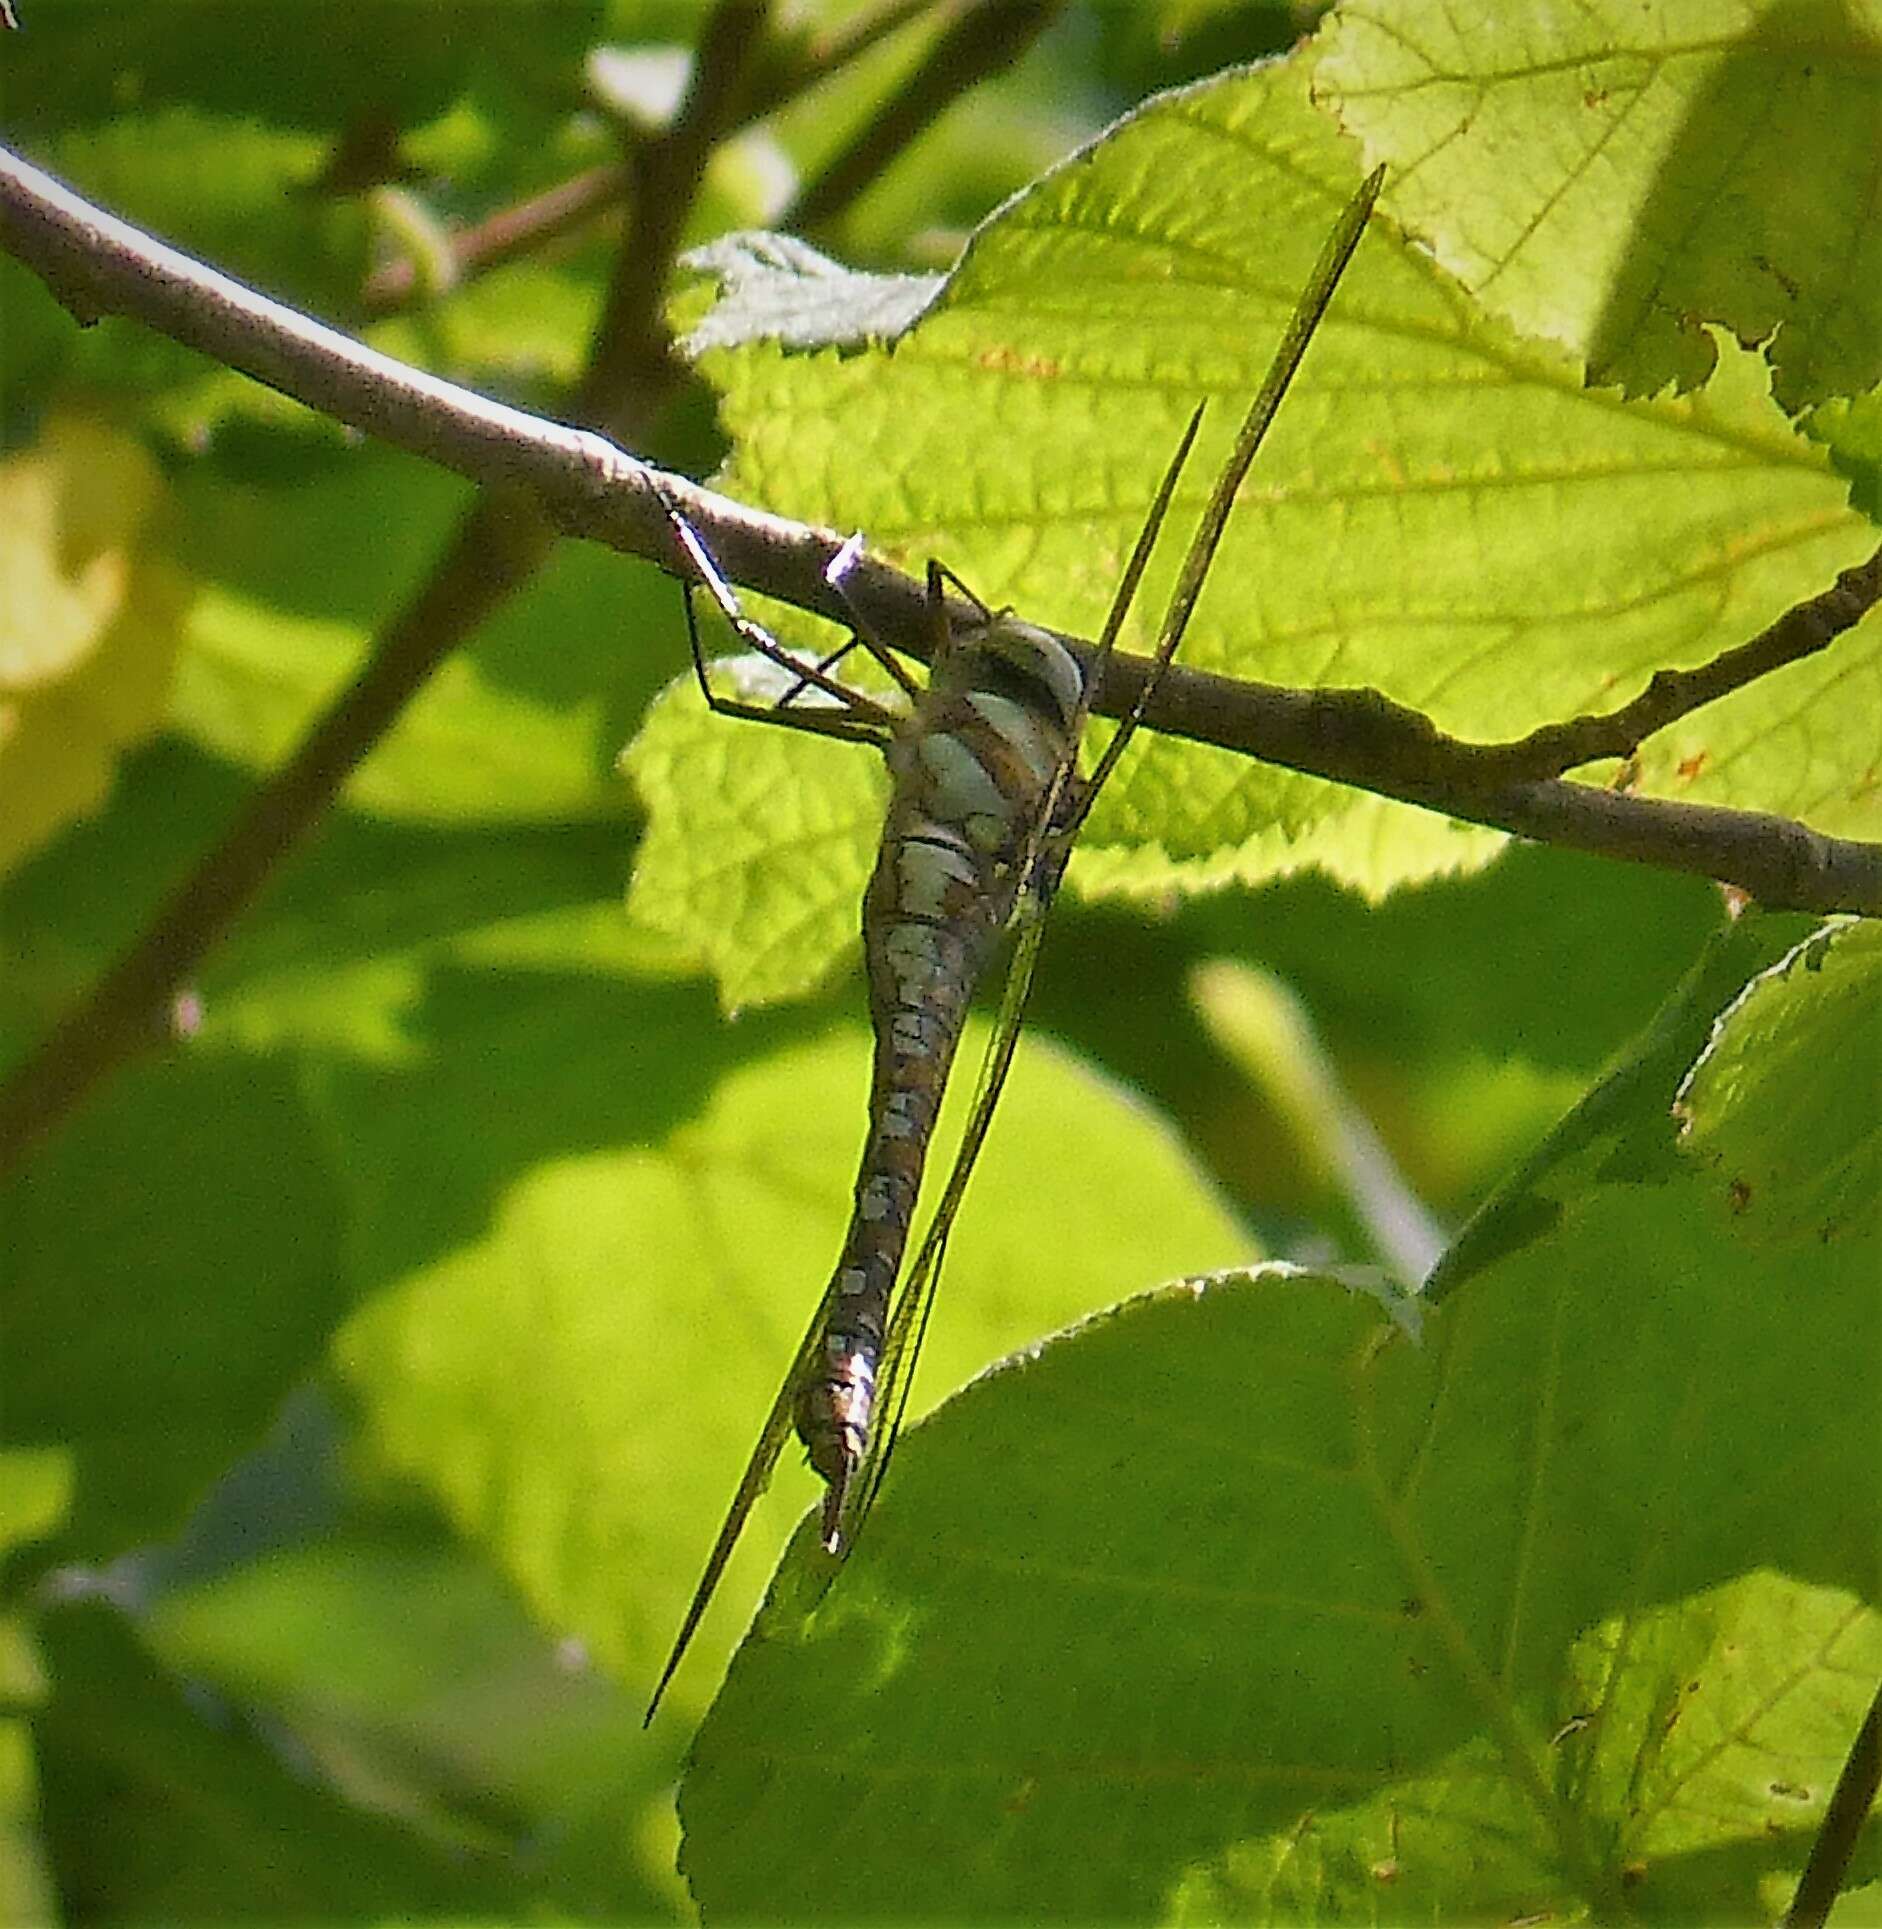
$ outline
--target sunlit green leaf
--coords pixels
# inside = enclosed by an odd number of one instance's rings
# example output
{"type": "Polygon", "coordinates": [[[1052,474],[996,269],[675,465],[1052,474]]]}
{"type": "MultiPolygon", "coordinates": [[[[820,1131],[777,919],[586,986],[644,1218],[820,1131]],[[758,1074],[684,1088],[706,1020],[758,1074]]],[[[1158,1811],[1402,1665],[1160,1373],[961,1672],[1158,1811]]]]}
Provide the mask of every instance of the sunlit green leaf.
{"type": "Polygon", "coordinates": [[[664,693],[621,762],[648,812],[648,828],[637,850],[628,908],[637,923],[675,937],[715,974],[729,1008],[802,994],[858,939],[861,896],[880,839],[887,784],[880,760],[858,745],[792,739],[791,732],[729,721],[709,712],[690,677],[664,693]]]}
{"type": "Polygon", "coordinates": [[[29,1724],[17,1716],[0,1717],[0,1915],[9,1922],[28,1923],[53,1921],[56,1908],[53,1886],[36,1827],[39,1809],[37,1779],[29,1724]]]}
{"type": "Polygon", "coordinates": [[[1839,921],[1804,942],[1749,986],[1695,1066],[1679,1103],[1689,1126],[1684,1148],[1711,1170],[1716,1185],[1742,1220],[1745,1236],[1805,1250],[1836,1237],[1851,1211],[1860,1216],[1882,1192],[1882,925],[1839,921]]]}
{"type": "MultiPolygon", "coordinates": [[[[707,1914],[861,1912],[886,1893],[908,1914],[1277,1920],[1369,1915],[1764,1917],[1782,1904],[1882,1666],[1882,1496],[1845,1470],[1867,1464],[1882,1416],[1882,1378],[1860,1369],[1824,1398],[1820,1362],[1882,1353],[1876,1270],[1882,1202],[1845,1168],[1812,1252],[1808,1291],[1699,1164],[1679,1158],[1673,1098],[1690,1057],[1660,1050],[1661,1035],[1691,1036],[1691,993],[1644,1042],[1631,1083],[1598,1095],[1600,1129],[1561,1135],[1552,1173],[1560,1216],[1513,1239],[1423,1317],[1334,1279],[1274,1268],[1148,1296],[1022,1356],[968,1388],[906,1441],[868,1539],[832,1584],[804,1535],[702,1731],[682,1797],[688,1875],[707,1914]]],[[[1728,1114],[1794,1103],[1813,1081],[1809,1052],[1780,1053],[1758,1091],[1718,1088],[1728,1114]]],[[[1722,1018],[1714,1056],[1765,1024],[1756,992],[1722,1018]]],[[[1832,1017],[1837,995],[1793,968],[1782,995],[1832,1017]]],[[[1860,1843],[1858,1875],[1882,1855],[1882,1825],[1860,1843]]]]}
{"type": "Polygon", "coordinates": [[[57,1530],[68,1514],[74,1481],[73,1459],[69,1447],[54,1446],[8,1450],[0,1458],[0,1551],[7,1551],[57,1530]]]}
{"type": "Polygon", "coordinates": [[[1882,131],[1882,10],[1871,0],[1671,0],[1648,10],[1617,0],[1467,17],[1438,5],[1340,7],[1318,70],[1321,96],[1392,172],[1385,203],[1494,312],[1587,358],[1592,379],[1638,394],[1705,381],[1718,360],[1708,322],[1768,347],[1779,397],[1789,409],[1871,387],[1882,374],[1882,240],[1875,219],[1873,156],[1882,131]]]}
{"type": "MultiPolygon", "coordinates": [[[[1758,359],[1729,347],[1702,393],[1630,407],[1586,391],[1568,359],[1514,340],[1474,310],[1462,290],[1379,221],[1366,236],[1248,484],[1183,652],[1193,667],[1299,685],[1374,685],[1468,738],[1499,738],[1634,694],[1656,667],[1698,662],[1743,639],[1873,545],[1818,448],[1795,434],[1766,393],[1758,359]]],[[[1358,159],[1308,103],[1299,66],[1230,76],[1156,100],[1007,207],[976,236],[937,307],[890,351],[797,357],[762,344],[706,357],[736,443],[730,488],[834,528],[862,527],[875,547],[909,566],[939,553],[988,599],[1073,631],[1094,632],[1169,449],[1198,396],[1216,408],[1170,520],[1184,534],[1332,218],[1358,179],[1358,159]]],[[[1480,863],[1495,841],[1416,812],[1197,747],[1157,742],[1136,750],[1094,816],[1070,872],[1073,888],[1140,892],[1265,877],[1313,863],[1378,895],[1407,880],[1480,863]]],[[[1878,809],[1863,721],[1880,701],[1874,619],[1832,651],[1680,723],[1645,746],[1638,783],[1645,792],[1792,812],[1830,831],[1873,835],[1878,809]]],[[[723,767],[671,705],[648,728],[666,733],[663,839],[711,845],[715,896],[750,911],[759,887],[732,888],[712,790],[723,767]]],[[[767,809],[789,820],[850,821],[848,798],[807,802],[837,768],[834,758],[789,741],[798,776],[774,779],[767,809]]],[[[795,948],[798,983],[825,966],[802,928],[760,936],[748,920],[729,950],[795,948]]],[[[705,953],[710,914],[663,880],[661,922],[705,953]]],[[[1126,641],[1141,649],[1174,564],[1167,558],[1148,580],[1126,641]]],[[[746,862],[771,861],[762,825],[743,840],[746,862]]]]}
{"type": "MultiPolygon", "coordinates": [[[[419,583],[471,499],[461,484],[415,463],[359,453],[335,470],[254,479],[230,495],[235,478],[208,465],[187,487],[186,502],[203,510],[188,548],[201,588],[190,614],[174,699],[174,721],[195,741],[245,765],[271,769],[357,669],[388,615],[419,583]]],[[[676,595],[663,579],[592,546],[563,545],[522,592],[480,629],[475,646],[444,663],[349,785],[354,801],[399,817],[437,823],[481,819],[539,821],[621,814],[628,799],[610,768],[628,717],[680,660],[684,642],[676,595]]]]}
{"type": "Polygon", "coordinates": [[[52,422],[33,444],[0,462],[0,770],[0,872],[10,868],[67,822],[96,808],[110,789],[120,753],[159,727],[189,590],[153,535],[166,503],[161,479],[141,446],[101,422],[74,417],[52,422]]]}
{"type": "MultiPolygon", "coordinates": [[[[339,1356],[385,1455],[438,1493],[455,1521],[498,1559],[550,1627],[578,1632],[626,1680],[649,1687],[752,1436],[821,1291],[848,1212],[848,1167],[860,1137],[869,1048],[855,1025],[727,1064],[696,1000],[594,1000],[564,986],[488,1034],[475,1020],[426,1083],[347,1080],[336,1087],[336,1123],[361,1147],[384,1134],[403,1148],[399,1184],[370,1186],[356,1199],[360,1260],[380,1289],[339,1341],[339,1356]],[[536,1072],[527,1089],[483,1090],[491,1068],[526,1037],[536,1072]],[[415,1142],[436,1154],[422,1179],[410,1156],[415,1142]]],[[[1143,1280],[1244,1249],[1242,1238],[1159,1123],[1041,1045],[1023,1050],[957,1232],[916,1399],[919,1406],[1000,1351],[1143,1280]],[[1041,1268],[1036,1239],[1049,1228],[1051,1265],[1041,1268]]],[[[788,1467],[740,1561],[708,1644],[722,1651],[810,1482],[788,1467]]],[[[705,1657],[680,1680],[681,1696],[697,1694],[711,1672],[705,1657]]],[[[968,1094],[962,1079],[942,1123],[943,1145],[968,1094]]]]}

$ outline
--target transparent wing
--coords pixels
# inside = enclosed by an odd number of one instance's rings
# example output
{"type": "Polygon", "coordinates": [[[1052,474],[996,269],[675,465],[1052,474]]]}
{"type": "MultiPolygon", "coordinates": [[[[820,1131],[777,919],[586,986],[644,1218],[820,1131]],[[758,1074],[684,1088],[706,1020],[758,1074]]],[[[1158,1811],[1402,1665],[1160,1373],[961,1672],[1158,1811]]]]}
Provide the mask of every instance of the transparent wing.
{"type": "MultiPolygon", "coordinates": [[[[941,1198],[916,1257],[899,1290],[884,1341],[877,1383],[876,1408],[879,1418],[867,1468],[851,1486],[836,1530],[837,1552],[848,1551],[873,1504],[902,1424],[946,1245],[1014,1057],[1045,928],[1046,899],[1035,892],[1022,900],[1016,920],[1018,932],[995,1027],[981,1070],[967,1126],[941,1198]]],[[[644,1721],[650,1723],[709,1606],[750,1513],[765,1491],[794,1423],[796,1394],[819,1356],[831,1293],[825,1292],[770,1409],[649,1702],[644,1721]]]]}
{"type": "Polygon", "coordinates": [[[820,1299],[810,1325],[768,1413],[755,1446],[716,1539],[646,1711],[644,1725],[650,1723],[714,1595],[751,1510],[764,1493],[794,1422],[795,1396],[819,1350],[830,1296],[827,1291],[820,1299]]]}
{"type": "Polygon", "coordinates": [[[835,1531],[838,1552],[853,1545],[880,1487],[903,1422],[948,1239],[1003,1088],[1015,1052],[1045,930],[1048,901],[1040,892],[1022,897],[1016,919],[1017,937],[995,1026],[981,1070],[967,1125],[942,1195],[892,1309],[878,1369],[876,1396],[877,1423],[868,1465],[852,1484],[835,1531]]]}
{"type": "Polygon", "coordinates": [[[1143,719],[1158,685],[1179,647],[1227,524],[1240,485],[1275,416],[1365,228],[1386,173],[1382,164],[1361,184],[1340,215],[1293,310],[1263,382],[1237,434],[1236,441],[1193,536],[1159,633],[1157,649],[1139,692],[1089,780],[1081,788],[1063,835],[1073,837],[1143,719]]]}

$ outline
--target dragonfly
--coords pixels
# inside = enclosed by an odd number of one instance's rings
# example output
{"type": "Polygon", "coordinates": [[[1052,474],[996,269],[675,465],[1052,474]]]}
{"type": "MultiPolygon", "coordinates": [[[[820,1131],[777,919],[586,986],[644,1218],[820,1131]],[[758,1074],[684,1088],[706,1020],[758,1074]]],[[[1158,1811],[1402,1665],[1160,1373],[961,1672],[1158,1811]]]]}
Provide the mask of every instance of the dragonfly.
{"type": "MultiPolygon", "coordinates": [[[[746,615],[698,533],[671,499],[662,498],[685,567],[684,601],[695,676],[712,712],[874,745],[886,755],[891,781],[884,832],[861,912],[874,1048],[867,1131],[848,1228],[834,1272],[771,1406],[647,1708],[650,1723],[706,1612],[745,1524],[793,1431],[825,1486],[819,1529],[826,1554],[840,1558],[853,1546],[878,1493],[900,1432],[948,1241],[1014,1055],[1050,905],[1080,830],[1143,720],[1184,636],[1246,471],[1269,428],[1365,227],[1384,177],[1381,167],[1353,195],[1327,239],[1192,536],[1138,692],[1088,777],[1078,771],[1085,726],[1204,417],[1197,407],[1169,461],[1089,655],[1006,609],[991,609],[938,561],[927,564],[924,605],[930,673],[923,684],[853,607],[849,639],[819,659],[794,653],[746,615]],[[1015,935],[1000,1005],[956,1157],[912,1264],[902,1270],[929,1146],[971,998],[1010,929],[1015,935]],[[763,704],[715,688],[693,609],[694,589],[703,588],[740,641],[784,674],[782,694],[763,704]],[[844,682],[838,669],[859,645],[882,669],[899,703],[844,682]]],[[[840,597],[861,545],[852,537],[825,572],[840,597]]]]}

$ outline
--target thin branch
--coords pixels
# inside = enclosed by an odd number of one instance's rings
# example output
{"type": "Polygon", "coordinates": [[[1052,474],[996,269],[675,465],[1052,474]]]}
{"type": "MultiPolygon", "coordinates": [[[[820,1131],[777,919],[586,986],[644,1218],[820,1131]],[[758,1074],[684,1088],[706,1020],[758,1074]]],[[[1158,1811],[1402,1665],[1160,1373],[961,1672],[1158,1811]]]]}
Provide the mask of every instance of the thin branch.
{"type": "Polygon", "coordinates": [[[1865,1717],[1842,1770],[1783,1923],[1785,1929],[1821,1929],[1845,1881],[1861,1832],[1871,1813],[1882,1778],[1882,1693],[1880,1689],[1865,1717]]]}
{"type": "MultiPolygon", "coordinates": [[[[662,495],[678,507],[708,544],[728,578],[847,626],[856,615],[914,655],[926,654],[923,586],[866,555],[846,573],[840,600],[824,574],[844,543],[837,534],[755,511],[640,462],[600,435],[544,421],[400,364],[220,276],[88,204],[28,164],[0,150],[0,246],[36,270],[82,316],[126,314],[363,431],[485,484],[494,492],[463,530],[435,582],[391,628],[367,668],[145,937],[21,1071],[0,1102],[0,1165],[68,1107],[95,1078],[158,1036],[170,996],[444,653],[527,574],[546,545],[546,524],[684,573],[662,495]]],[[[1730,882],[1769,907],[1882,914],[1882,846],[1824,837],[1780,816],[1639,798],[1552,778],[1486,785],[1479,764],[1423,716],[1374,692],[1293,690],[1172,668],[1145,716],[1154,728],[1521,835],[1730,882]]],[[[1112,657],[1096,708],[1117,717],[1135,702],[1148,666],[1142,658],[1112,657]]]]}
{"type": "MultiPolygon", "coordinates": [[[[1303,690],[1221,677],[1176,667],[1166,674],[1144,719],[1152,728],[1534,840],[1706,877],[1738,887],[1767,908],[1882,915],[1882,844],[1834,838],[1775,814],[1649,798],[1555,778],[1486,785],[1469,754],[1474,747],[1445,737],[1425,716],[1371,690],[1303,690]]],[[[1113,656],[1097,709],[1117,716],[1133,698],[1148,665],[1141,658],[1113,656]]]]}
{"type": "MultiPolygon", "coordinates": [[[[629,193],[631,174],[626,164],[615,162],[587,169],[527,199],[493,212],[482,221],[448,235],[449,267],[441,272],[453,288],[510,260],[521,257],[619,207],[629,193]]],[[[377,319],[404,306],[418,291],[421,278],[417,263],[408,255],[384,263],[368,277],[360,292],[359,313],[366,319],[377,319]]]]}
{"type": "MultiPolygon", "coordinates": [[[[448,232],[447,285],[455,288],[511,260],[518,259],[623,207],[633,192],[633,172],[626,163],[616,162],[588,168],[522,201],[496,210],[475,224],[448,232]]],[[[751,76],[726,121],[721,137],[738,131],[825,82],[936,4],[936,0],[888,0],[814,37],[801,52],[751,76]]],[[[419,293],[422,278],[418,263],[404,255],[377,268],[362,286],[358,311],[364,319],[376,319],[401,309],[419,293]]]]}
{"type": "Polygon", "coordinates": [[[1758,635],[1691,670],[1657,670],[1642,693],[1617,711],[1546,725],[1509,744],[1457,745],[1482,771],[1487,781],[1504,782],[1560,775],[1573,768],[1604,758],[1630,758],[1647,738],[1681,718],[1789,664],[1819,653],[1882,599],[1882,549],[1864,562],[1842,571],[1831,588],[1789,610],[1758,635]]]}
{"type": "Polygon", "coordinates": [[[632,215],[615,266],[576,401],[576,413],[605,427],[644,431],[683,377],[661,310],[673,259],[712,150],[734,122],[741,74],[764,33],[769,9],[764,0],[720,0],[696,44],[687,92],[668,129],[658,138],[637,143],[630,153],[632,215]]]}
{"type": "Polygon", "coordinates": [[[802,61],[755,102],[758,112],[768,112],[805,87],[826,77],[858,59],[937,4],[937,0],[879,0],[875,6],[862,9],[845,20],[835,23],[813,38],[802,61]]]}
{"type": "Polygon", "coordinates": [[[91,205],[30,164],[0,148],[0,247],[39,273],[83,325],[112,314],[128,316],[355,429],[487,484],[517,484],[553,504],[559,495],[600,489],[637,466],[601,437],[543,421],[389,358],[198,263],[91,205]]]}
{"type": "Polygon", "coordinates": [[[757,65],[749,74],[739,117],[740,125],[760,119],[831,79],[928,12],[953,5],[956,0],[877,0],[877,4],[860,10],[841,21],[806,33],[794,44],[780,35],[773,43],[771,62],[757,65]]]}
{"type": "Polygon", "coordinates": [[[962,94],[1018,58],[1058,12],[1063,0],[971,0],[939,35],[912,73],[799,193],[781,224],[801,233],[827,223],[879,177],[887,166],[962,94]]]}

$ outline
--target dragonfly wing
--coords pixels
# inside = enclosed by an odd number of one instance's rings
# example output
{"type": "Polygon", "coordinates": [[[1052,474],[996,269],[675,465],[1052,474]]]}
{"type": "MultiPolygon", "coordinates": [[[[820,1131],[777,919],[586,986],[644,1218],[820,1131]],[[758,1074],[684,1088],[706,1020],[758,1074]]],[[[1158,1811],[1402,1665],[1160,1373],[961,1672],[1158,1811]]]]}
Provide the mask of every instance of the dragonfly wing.
{"type": "MultiPolygon", "coordinates": [[[[1021,899],[1015,948],[966,1129],[937,1209],[896,1299],[885,1336],[877,1384],[877,1410],[887,1421],[878,1428],[868,1464],[842,1495],[834,1537],[837,1552],[851,1546],[875,1498],[903,1420],[948,1237],[991,1122],[1013,1058],[1045,928],[1046,898],[1033,892],[1021,899]]],[[[769,1411],[649,1703],[644,1721],[650,1723],[711,1601],[751,1511],[764,1492],[795,1421],[796,1397],[821,1351],[832,1293],[824,1294],[769,1411]]]]}
{"type": "Polygon", "coordinates": [[[983,1063],[965,1131],[941,1197],[916,1256],[901,1285],[884,1338],[875,1396],[879,1421],[868,1465],[846,1493],[834,1534],[839,1549],[852,1545],[875,1499],[901,1429],[947,1243],[1008,1074],[1017,1044],[1045,930],[1046,897],[1031,891],[1020,900],[1016,941],[995,1026],[983,1063]]]}
{"type": "Polygon", "coordinates": [[[650,1724],[714,1594],[750,1513],[766,1489],[785,1442],[793,1430],[796,1393],[820,1347],[829,1304],[827,1293],[820,1303],[772,1405],[716,1539],[646,1711],[643,1724],[650,1724]]]}
{"type": "MultiPolygon", "coordinates": [[[[1162,624],[1150,671],[1090,779],[1082,786],[1065,833],[1074,836],[1138,728],[1181,642],[1226,527],[1239,487],[1275,416],[1364,231],[1384,180],[1383,164],[1370,174],[1343,209],[1289,318],[1267,374],[1238,431],[1236,441],[1193,536],[1162,624]]],[[[1187,438],[1174,466],[1179,467],[1188,447],[1187,438]]],[[[1152,511],[1153,522],[1161,517],[1162,500],[1152,511]]]]}

